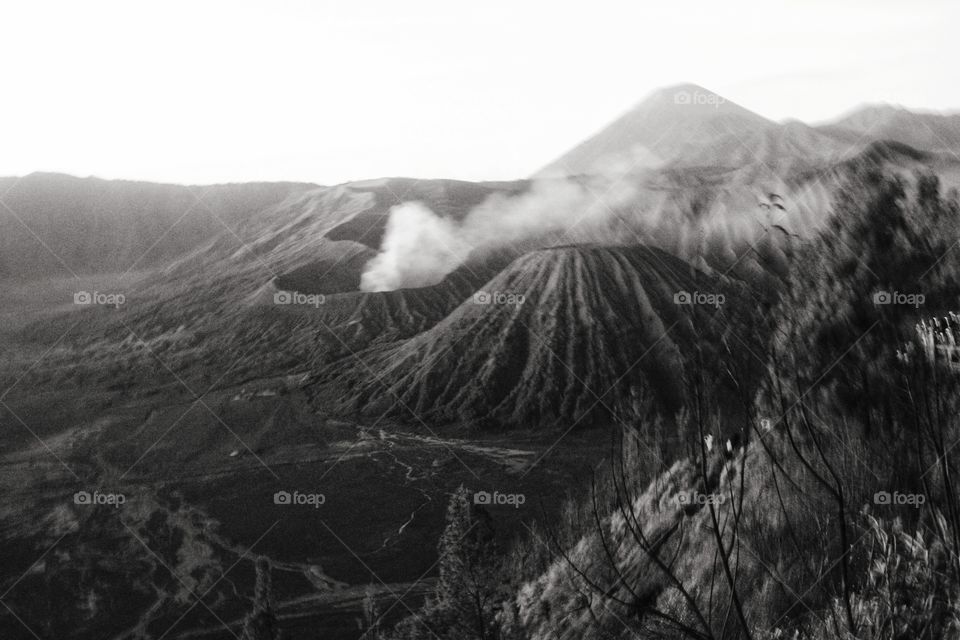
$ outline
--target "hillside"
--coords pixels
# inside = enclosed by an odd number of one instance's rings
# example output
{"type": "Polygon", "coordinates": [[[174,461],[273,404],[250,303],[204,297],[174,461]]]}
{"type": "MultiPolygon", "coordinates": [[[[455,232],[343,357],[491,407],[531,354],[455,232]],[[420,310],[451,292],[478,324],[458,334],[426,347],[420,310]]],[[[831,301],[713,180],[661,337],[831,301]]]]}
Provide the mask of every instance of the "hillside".
{"type": "Polygon", "coordinates": [[[198,249],[207,242],[289,196],[313,186],[294,183],[257,183],[193,187],[36,173],[20,178],[0,178],[0,270],[0,278],[30,279],[150,269],[165,265],[198,249]]]}
{"type": "Polygon", "coordinates": [[[339,375],[333,387],[350,390],[340,403],[345,410],[379,414],[384,411],[439,422],[475,421],[504,426],[586,425],[636,417],[650,400],[669,410],[677,408],[683,382],[683,361],[707,335],[717,337],[732,317],[725,306],[675,304],[674,295],[681,291],[724,294],[730,307],[737,288],[722,280],[705,274],[662,251],[645,247],[601,247],[579,246],[537,250],[522,256],[481,288],[489,297],[468,299],[435,327],[398,346],[361,354],[370,368],[354,366],[344,375],[339,362],[332,365],[339,375]]]}
{"type": "Polygon", "coordinates": [[[619,174],[661,165],[684,156],[703,144],[727,134],[740,135],[774,125],[774,123],[699,86],[692,84],[683,84],[658,90],[628,112],[539,171],[538,176],[597,174],[619,174]]]}
{"type": "Polygon", "coordinates": [[[817,128],[832,135],[842,135],[846,132],[872,140],[888,140],[905,144],[920,150],[955,154],[960,153],[960,114],[943,114],[919,112],[913,112],[902,107],[891,105],[869,105],[858,109],[830,123],[817,128]]]}

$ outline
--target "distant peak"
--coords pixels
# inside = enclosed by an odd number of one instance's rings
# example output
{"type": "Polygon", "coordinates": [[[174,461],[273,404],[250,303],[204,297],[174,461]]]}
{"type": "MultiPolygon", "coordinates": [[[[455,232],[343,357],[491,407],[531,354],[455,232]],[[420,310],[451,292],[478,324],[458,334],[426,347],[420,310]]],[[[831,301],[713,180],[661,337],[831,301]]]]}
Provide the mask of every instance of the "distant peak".
{"type": "Polygon", "coordinates": [[[894,113],[903,111],[907,111],[907,109],[901,105],[889,103],[868,103],[861,106],[858,110],[862,112],[883,113],[894,113]]]}
{"type": "Polygon", "coordinates": [[[699,92],[717,95],[716,93],[694,83],[678,83],[680,84],[671,85],[661,88],[654,92],[654,94],[669,94],[686,91],[687,92],[699,92]]]}
{"type": "Polygon", "coordinates": [[[737,116],[749,119],[758,125],[763,124],[772,124],[772,122],[753,112],[746,109],[718,93],[693,83],[683,83],[660,89],[634,107],[631,113],[646,119],[655,114],[671,119],[712,118],[719,116],[737,116]]]}
{"type": "Polygon", "coordinates": [[[655,91],[645,100],[640,104],[657,103],[672,103],[678,105],[700,105],[715,106],[724,104],[728,102],[724,97],[715,92],[693,83],[683,83],[662,88],[655,91]]]}
{"type": "Polygon", "coordinates": [[[887,103],[867,103],[859,106],[848,112],[847,116],[856,115],[886,116],[907,111],[903,106],[887,103]]]}
{"type": "Polygon", "coordinates": [[[909,115],[917,113],[897,104],[884,103],[866,103],[858,106],[844,113],[837,118],[828,122],[832,124],[838,124],[846,126],[857,125],[868,126],[878,122],[885,121],[907,114],[909,115]]]}
{"type": "Polygon", "coordinates": [[[718,94],[694,83],[681,83],[657,90],[599,131],[541,170],[539,175],[558,175],[623,174],[638,168],[660,166],[689,152],[693,148],[703,144],[707,138],[715,138],[730,134],[740,135],[773,125],[771,121],[742,107],[718,94]]]}

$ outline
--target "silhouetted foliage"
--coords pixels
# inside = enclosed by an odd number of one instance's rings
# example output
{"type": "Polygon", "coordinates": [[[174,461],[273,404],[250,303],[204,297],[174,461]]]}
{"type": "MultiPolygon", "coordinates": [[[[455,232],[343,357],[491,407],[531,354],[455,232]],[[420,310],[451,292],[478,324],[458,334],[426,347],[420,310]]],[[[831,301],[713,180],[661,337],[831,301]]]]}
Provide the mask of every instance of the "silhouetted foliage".
{"type": "Polygon", "coordinates": [[[450,498],[446,515],[446,525],[439,543],[439,576],[435,594],[418,613],[404,620],[395,631],[395,638],[405,640],[436,638],[444,640],[494,640],[500,637],[495,619],[499,602],[503,597],[499,582],[498,551],[492,519],[483,507],[473,503],[473,494],[461,486],[450,498]]]}

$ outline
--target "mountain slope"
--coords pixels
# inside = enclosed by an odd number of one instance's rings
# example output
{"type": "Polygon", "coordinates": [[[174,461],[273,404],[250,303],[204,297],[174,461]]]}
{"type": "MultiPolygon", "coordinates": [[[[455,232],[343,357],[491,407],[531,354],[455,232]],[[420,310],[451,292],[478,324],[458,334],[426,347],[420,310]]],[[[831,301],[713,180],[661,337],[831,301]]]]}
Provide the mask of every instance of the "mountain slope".
{"type": "Polygon", "coordinates": [[[735,288],[703,273],[662,251],[640,246],[626,247],[561,247],[535,251],[520,257],[483,287],[490,301],[467,300],[435,327],[395,347],[360,354],[366,365],[333,364],[334,388],[346,390],[339,403],[344,410],[377,414],[387,412],[441,422],[464,421],[515,427],[601,423],[640,415],[648,400],[672,410],[677,409],[682,384],[684,356],[703,335],[719,335],[728,319],[720,306],[675,304],[674,295],[680,291],[726,294],[729,305],[735,288]],[[354,368],[342,376],[344,366],[354,368]]]}
{"type": "Polygon", "coordinates": [[[538,172],[542,176],[621,173],[653,166],[658,166],[684,156],[710,141],[725,135],[742,135],[776,124],[697,85],[687,84],[667,88],[657,91],[627,113],[538,172]]]}
{"type": "Polygon", "coordinates": [[[890,105],[870,105],[857,110],[819,129],[837,136],[847,132],[871,140],[889,140],[908,145],[922,151],[951,153],[955,155],[960,153],[960,114],[945,115],[932,113],[913,112],[901,107],[890,105]]]}
{"type": "MultiPolygon", "coordinates": [[[[739,638],[745,635],[731,631],[731,582],[718,578],[720,541],[730,551],[734,587],[750,622],[757,629],[790,629],[806,616],[816,620],[818,611],[829,607],[830,582],[794,558],[802,553],[821,566],[833,566],[862,539],[858,528],[849,548],[840,546],[831,526],[805,527],[796,523],[819,522],[837,506],[828,492],[802,474],[799,461],[785,456],[787,437],[768,434],[764,447],[756,443],[721,453],[714,450],[703,457],[679,459],[647,482],[635,482],[632,469],[617,469],[619,486],[606,488],[597,498],[598,510],[583,514],[597,522],[556,555],[543,572],[523,584],[504,618],[517,636],[534,640],[624,640],[695,637],[694,632],[682,634],[670,620],[680,620],[705,637],[739,638]],[[790,561],[784,561],[783,540],[791,545],[790,561]],[[798,481],[775,481],[781,473],[798,481]],[[798,606],[797,593],[804,594],[803,607],[798,606]],[[609,503],[609,514],[600,512],[609,503]]],[[[779,632],[763,637],[791,637],[779,632]]]]}
{"type": "Polygon", "coordinates": [[[162,266],[188,254],[234,226],[294,193],[308,189],[311,185],[291,183],[257,183],[193,187],[36,173],[20,178],[0,178],[0,278],[33,279],[51,276],[69,277],[75,274],[113,273],[162,266]]]}
{"type": "Polygon", "coordinates": [[[773,180],[785,177],[796,171],[838,161],[857,151],[860,147],[832,137],[799,121],[791,121],[786,123],[763,127],[756,130],[724,135],[676,161],[676,166],[725,168],[730,171],[726,180],[749,184],[764,180],[773,180]]]}

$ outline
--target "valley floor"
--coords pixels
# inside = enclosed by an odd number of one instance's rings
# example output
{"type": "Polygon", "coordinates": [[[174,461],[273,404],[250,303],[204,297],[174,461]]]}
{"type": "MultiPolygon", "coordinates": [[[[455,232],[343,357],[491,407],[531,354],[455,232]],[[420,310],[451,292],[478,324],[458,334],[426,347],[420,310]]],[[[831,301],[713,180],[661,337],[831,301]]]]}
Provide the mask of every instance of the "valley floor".
{"type": "Polygon", "coordinates": [[[596,433],[511,434],[511,438],[446,436],[425,424],[401,425],[386,420],[358,422],[315,415],[299,392],[283,396],[250,391],[255,382],[242,387],[217,390],[197,401],[163,389],[133,398],[100,391],[52,391],[39,395],[10,393],[0,411],[4,428],[0,440],[0,536],[4,548],[0,584],[10,611],[0,613],[3,638],[30,637],[27,626],[44,636],[63,638],[228,638],[239,632],[253,596],[257,560],[266,560],[271,568],[276,613],[289,638],[360,637],[365,605],[373,601],[386,620],[396,620],[416,610],[431,589],[437,569],[437,545],[449,494],[462,484],[472,490],[524,496],[522,505],[494,504],[488,507],[505,541],[557,508],[574,478],[588,479],[591,466],[610,446],[596,433]],[[296,504],[297,496],[323,495],[312,504],[296,504]],[[294,495],[289,504],[277,503],[278,491],[294,495]],[[77,503],[77,491],[91,495],[90,504],[77,503]],[[107,496],[122,496],[122,504],[102,503],[107,496]]]}

